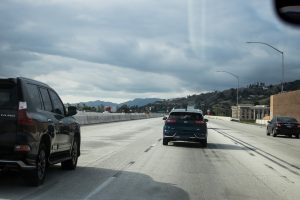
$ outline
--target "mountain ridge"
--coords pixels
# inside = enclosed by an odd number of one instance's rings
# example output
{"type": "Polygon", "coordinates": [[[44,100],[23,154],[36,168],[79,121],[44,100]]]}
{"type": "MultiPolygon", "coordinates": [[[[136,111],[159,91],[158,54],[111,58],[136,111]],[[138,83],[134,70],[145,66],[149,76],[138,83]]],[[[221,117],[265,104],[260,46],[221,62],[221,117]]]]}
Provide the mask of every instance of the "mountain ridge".
{"type": "Polygon", "coordinates": [[[162,100],[163,99],[157,98],[136,98],[132,100],[131,100],[121,103],[115,103],[107,101],[103,101],[99,100],[83,102],[76,103],[73,105],[78,105],[78,104],[82,106],[96,107],[101,106],[122,107],[120,106],[126,105],[129,107],[136,106],[141,107],[154,102],[162,100]]]}

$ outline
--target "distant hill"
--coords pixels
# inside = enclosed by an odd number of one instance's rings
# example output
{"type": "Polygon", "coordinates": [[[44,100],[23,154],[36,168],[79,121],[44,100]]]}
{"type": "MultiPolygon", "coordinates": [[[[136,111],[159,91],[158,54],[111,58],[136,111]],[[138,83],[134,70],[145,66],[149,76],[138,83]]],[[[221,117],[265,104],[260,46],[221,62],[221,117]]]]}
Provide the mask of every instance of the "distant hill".
{"type": "MultiPolygon", "coordinates": [[[[231,116],[231,106],[236,105],[236,88],[232,88],[222,91],[217,91],[199,94],[190,95],[186,97],[179,98],[159,101],[145,105],[144,110],[147,107],[151,107],[151,112],[165,112],[169,111],[173,108],[185,108],[189,105],[194,105],[198,109],[204,110],[204,114],[208,110],[217,115],[226,116],[231,116]]],[[[270,105],[270,96],[276,94],[280,93],[281,89],[281,84],[273,85],[267,85],[263,83],[255,83],[247,86],[248,87],[239,88],[239,104],[270,105]]],[[[284,83],[284,90],[285,92],[289,91],[300,90],[300,80],[284,83]]]]}
{"type": "Polygon", "coordinates": [[[110,106],[115,107],[113,106],[118,106],[118,104],[110,102],[100,101],[101,100],[97,100],[95,101],[82,102],[78,103],[82,106],[85,105],[91,107],[106,106],[110,106]]]}
{"type": "MultiPolygon", "coordinates": [[[[81,109],[102,112],[105,106],[109,106],[118,107],[118,112],[149,112],[151,109],[151,112],[167,112],[174,108],[185,108],[189,105],[194,105],[195,108],[200,109],[205,113],[209,110],[214,114],[222,116],[231,116],[231,106],[236,105],[236,88],[233,88],[222,91],[216,91],[199,94],[188,95],[187,97],[184,97],[172,99],[146,98],[138,98],[119,104],[97,100],[98,101],[81,102],[80,105],[81,109]]],[[[247,86],[239,88],[239,104],[270,105],[270,96],[276,94],[280,93],[281,89],[281,84],[270,85],[266,85],[265,83],[255,83],[247,86]]],[[[284,83],[284,90],[285,92],[289,91],[300,90],[300,80],[284,83]]]]}
{"type": "Polygon", "coordinates": [[[157,101],[158,101],[162,100],[158,98],[137,98],[132,100],[119,104],[120,106],[125,105],[127,105],[129,107],[136,106],[138,107],[145,106],[145,105],[153,103],[157,101]]]}

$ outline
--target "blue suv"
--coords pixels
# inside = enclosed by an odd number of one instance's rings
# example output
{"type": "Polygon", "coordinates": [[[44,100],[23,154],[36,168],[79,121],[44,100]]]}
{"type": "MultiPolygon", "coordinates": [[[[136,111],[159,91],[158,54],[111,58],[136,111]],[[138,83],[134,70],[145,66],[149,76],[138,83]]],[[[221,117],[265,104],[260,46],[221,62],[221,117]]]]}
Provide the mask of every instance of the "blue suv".
{"type": "Polygon", "coordinates": [[[207,145],[207,124],[208,120],[204,118],[201,111],[199,110],[174,109],[170,112],[168,117],[164,117],[165,123],[163,130],[163,145],[168,145],[168,142],[173,141],[185,141],[200,142],[205,148],[207,145]]]}

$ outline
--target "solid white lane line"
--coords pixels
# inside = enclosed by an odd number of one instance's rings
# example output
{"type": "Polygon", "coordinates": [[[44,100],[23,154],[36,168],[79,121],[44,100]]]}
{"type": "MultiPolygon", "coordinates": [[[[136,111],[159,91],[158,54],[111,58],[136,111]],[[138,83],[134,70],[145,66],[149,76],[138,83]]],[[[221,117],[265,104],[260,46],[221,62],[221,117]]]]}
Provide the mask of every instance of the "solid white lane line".
{"type": "Polygon", "coordinates": [[[121,169],[111,177],[110,177],[100,185],[96,188],[84,198],[84,200],[88,200],[93,196],[98,193],[106,187],[115,179],[119,177],[119,176],[122,172],[123,171],[127,168],[134,164],[136,162],[134,161],[130,161],[127,166],[126,166],[122,169],[121,169]]]}
{"type": "Polygon", "coordinates": [[[111,177],[109,178],[104,182],[92,191],[89,195],[84,198],[84,200],[88,200],[93,196],[98,193],[111,183],[116,177],[111,177]]]}

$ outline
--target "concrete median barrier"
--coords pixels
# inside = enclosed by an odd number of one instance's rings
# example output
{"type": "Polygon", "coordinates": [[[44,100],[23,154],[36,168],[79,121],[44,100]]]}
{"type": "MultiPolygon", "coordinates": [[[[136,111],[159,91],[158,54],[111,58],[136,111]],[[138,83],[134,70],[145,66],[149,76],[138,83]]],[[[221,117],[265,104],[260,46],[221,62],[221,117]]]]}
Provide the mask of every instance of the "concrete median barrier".
{"type": "Polygon", "coordinates": [[[150,118],[163,117],[163,114],[157,113],[152,113],[148,114],[144,113],[105,113],[85,112],[81,112],[79,111],[77,115],[74,116],[79,123],[79,124],[83,125],[96,124],[113,122],[124,121],[134,120],[145,119],[150,118]]]}

